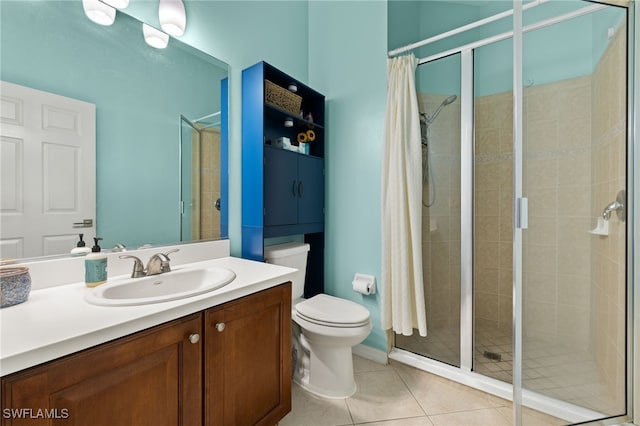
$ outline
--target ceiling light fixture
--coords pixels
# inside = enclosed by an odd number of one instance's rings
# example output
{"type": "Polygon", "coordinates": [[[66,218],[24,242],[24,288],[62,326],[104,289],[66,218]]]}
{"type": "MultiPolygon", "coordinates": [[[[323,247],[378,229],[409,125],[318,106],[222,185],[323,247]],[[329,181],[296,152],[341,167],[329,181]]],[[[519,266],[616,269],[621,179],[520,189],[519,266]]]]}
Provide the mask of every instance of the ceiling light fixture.
{"type": "Polygon", "coordinates": [[[100,25],[107,26],[112,25],[115,20],[116,10],[112,7],[104,3],[99,0],[82,0],[83,6],[84,11],[87,17],[92,21],[100,25]]]}
{"type": "Polygon", "coordinates": [[[126,8],[129,4],[129,0],[100,0],[103,2],[113,7],[118,9],[122,9],[126,8]]]}
{"type": "Polygon", "coordinates": [[[167,47],[169,39],[169,35],[145,23],[143,23],[143,33],[146,43],[155,48],[162,49],[167,47]]]}
{"type": "Polygon", "coordinates": [[[182,0],[159,0],[159,20],[163,31],[173,36],[180,36],[184,34],[186,23],[186,13],[184,4],[182,0]]]}

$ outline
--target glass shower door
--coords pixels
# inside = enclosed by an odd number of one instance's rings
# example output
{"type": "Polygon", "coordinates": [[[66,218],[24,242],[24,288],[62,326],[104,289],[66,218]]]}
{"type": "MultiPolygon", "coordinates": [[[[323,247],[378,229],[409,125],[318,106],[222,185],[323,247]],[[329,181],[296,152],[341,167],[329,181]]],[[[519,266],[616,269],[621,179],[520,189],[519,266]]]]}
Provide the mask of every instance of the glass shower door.
{"type": "Polygon", "coordinates": [[[423,173],[422,228],[423,268],[424,290],[428,332],[427,337],[421,337],[415,329],[412,336],[395,335],[395,346],[454,366],[460,366],[460,225],[461,221],[460,198],[460,92],[460,53],[418,67],[416,74],[416,84],[421,115],[423,173]]]}
{"type": "Polygon", "coordinates": [[[221,134],[219,112],[193,121],[181,115],[180,152],[180,177],[181,201],[180,229],[182,241],[192,241],[216,239],[220,238],[223,233],[221,219],[221,182],[223,178],[221,174],[221,134]]]}
{"type": "Polygon", "coordinates": [[[191,241],[193,238],[193,220],[194,212],[199,212],[198,200],[196,196],[200,190],[199,186],[200,184],[199,179],[194,179],[194,176],[199,176],[199,161],[197,161],[200,155],[199,143],[195,143],[199,140],[199,132],[194,126],[192,122],[182,115],[180,118],[180,206],[180,241],[191,241]]]}
{"type": "MultiPolygon", "coordinates": [[[[528,198],[528,228],[523,233],[523,313],[523,389],[569,404],[583,421],[622,415],[626,413],[627,319],[626,278],[626,224],[623,206],[626,202],[626,61],[627,51],[626,8],[596,5],[602,9],[591,13],[525,33],[523,39],[524,100],[523,105],[523,195],[528,198]]],[[[541,6],[524,15],[525,24],[562,15],[580,8],[593,7],[592,3],[575,1],[541,6]]]]}
{"type": "Polygon", "coordinates": [[[525,407],[533,401],[555,409],[552,414],[575,423],[625,415],[627,404],[627,327],[626,230],[624,211],[627,176],[626,68],[627,46],[626,9],[577,1],[553,2],[525,11],[523,43],[523,168],[515,168],[513,139],[513,43],[511,38],[474,49],[474,349],[473,370],[504,382],[513,383],[513,285],[516,275],[522,279],[522,386],[525,407]],[[513,244],[514,202],[513,181],[520,173],[523,194],[528,199],[528,227],[522,231],[522,244],[513,244]],[[534,28],[530,25],[564,16],[586,7],[599,9],[591,13],[534,28]],[[518,249],[522,253],[522,265],[515,271],[513,261],[518,249]]]}
{"type": "Polygon", "coordinates": [[[512,383],[513,367],[513,213],[513,165],[514,161],[513,142],[513,61],[512,57],[513,43],[511,38],[477,48],[474,52],[474,159],[474,200],[473,219],[474,223],[473,254],[474,341],[473,360],[473,370],[483,375],[508,383],[512,383]]]}

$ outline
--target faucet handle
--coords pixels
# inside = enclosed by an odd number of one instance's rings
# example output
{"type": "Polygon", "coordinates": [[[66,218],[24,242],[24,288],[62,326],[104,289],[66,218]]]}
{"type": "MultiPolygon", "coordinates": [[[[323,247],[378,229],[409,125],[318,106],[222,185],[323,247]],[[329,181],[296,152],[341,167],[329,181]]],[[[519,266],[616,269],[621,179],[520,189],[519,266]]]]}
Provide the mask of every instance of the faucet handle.
{"type": "Polygon", "coordinates": [[[137,278],[142,277],[146,275],[144,269],[144,267],[141,260],[137,257],[132,255],[121,255],[118,257],[122,259],[129,258],[134,259],[134,263],[133,270],[131,276],[131,278],[137,278]]]}
{"type": "Polygon", "coordinates": [[[179,251],[181,250],[179,248],[175,248],[175,249],[170,250],[164,253],[164,254],[168,259],[168,255],[179,251]]]}
{"type": "Polygon", "coordinates": [[[180,249],[179,248],[175,248],[164,253],[166,260],[167,261],[162,264],[162,272],[169,272],[171,271],[169,254],[171,254],[180,251],[180,249]]]}
{"type": "Polygon", "coordinates": [[[147,275],[155,275],[165,273],[171,271],[170,264],[170,259],[167,255],[179,250],[177,248],[166,253],[156,253],[149,259],[146,270],[147,275]]]}

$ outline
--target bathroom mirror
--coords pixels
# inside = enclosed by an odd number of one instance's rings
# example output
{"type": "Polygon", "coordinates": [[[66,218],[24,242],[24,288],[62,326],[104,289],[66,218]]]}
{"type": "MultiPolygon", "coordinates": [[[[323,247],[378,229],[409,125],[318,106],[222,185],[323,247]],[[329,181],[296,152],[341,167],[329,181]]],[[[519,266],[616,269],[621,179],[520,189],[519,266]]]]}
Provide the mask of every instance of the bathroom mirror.
{"type": "MultiPolygon", "coordinates": [[[[213,206],[226,192],[226,179],[220,179],[220,167],[226,167],[226,158],[219,153],[226,137],[227,83],[228,65],[171,37],[166,49],[155,49],[144,42],[141,22],[118,10],[112,26],[97,25],[85,16],[81,1],[19,1],[3,0],[0,18],[0,80],[89,103],[95,105],[95,140],[96,162],[95,179],[96,209],[95,226],[85,233],[85,240],[90,242],[95,235],[103,238],[101,245],[106,250],[119,243],[129,248],[137,248],[144,245],[163,245],[196,239],[226,238],[225,226],[218,217],[215,222],[222,232],[202,233],[183,232],[182,219],[185,208],[192,200],[182,200],[181,168],[189,168],[191,163],[187,158],[192,153],[181,151],[180,139],[184,136],[183,117],[194,123],[204,120],[209,129],[219,134],[216,148],[218,165],[207,166],[208,178],[195,176],[188,170],[182,170],[182,174],[201,181],[201,185],[217,186],[216,192],[210,191],[207,198],[213,206]],[[205,181],[215,176],[215,182],[205,181]]],[[[75,245],[76,237],[84,228],[75,228],[67,233],[56,234],[60,253],[68,253],[75,245]]],[[[34,257],[33,253],[5,250],[0,257],[34,257]]],[[[226,199],[220,202],[221,210],[212,209],[211,214],[225,216],[226,199]]],[[[23,174],[42,165],[24,165],[23,174]]],[[[0,240],[4,240],[10,229],[1,229],[0,240]]],[[[78,185],[92,179],[77,178],[78,185]]],[[[28,203],[29,193],[24,193],[24,203],[28,203]]],[[[69,217],[69,224],[78,219],[69,217]]],[[[44,252],[35,255],[57,254],[44,252]]]]}

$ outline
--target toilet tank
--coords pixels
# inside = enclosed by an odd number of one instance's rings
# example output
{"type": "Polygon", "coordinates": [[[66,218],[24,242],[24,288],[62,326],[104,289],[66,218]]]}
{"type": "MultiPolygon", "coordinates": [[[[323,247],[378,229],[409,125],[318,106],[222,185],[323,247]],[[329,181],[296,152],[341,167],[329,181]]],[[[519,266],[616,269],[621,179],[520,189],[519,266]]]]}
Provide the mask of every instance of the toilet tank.
{"type": "Polygon", "coordinates": [[[309,244],[294,242],[264,247],[264,256],[267,263],[299,269],[292,282],[292,299],[294,300],[303,296],[306,271],[307,257],[310,248],[309,244]]]}

